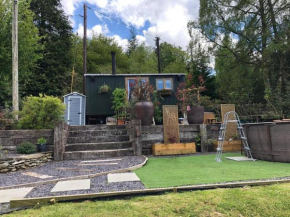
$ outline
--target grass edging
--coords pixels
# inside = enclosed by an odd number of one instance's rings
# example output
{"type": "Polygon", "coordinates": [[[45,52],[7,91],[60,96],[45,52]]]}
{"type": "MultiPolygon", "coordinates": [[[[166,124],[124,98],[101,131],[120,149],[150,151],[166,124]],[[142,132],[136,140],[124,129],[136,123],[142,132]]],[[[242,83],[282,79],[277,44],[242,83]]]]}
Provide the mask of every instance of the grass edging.
{"type": "Polygon", "coordinates": [[[57,202],[73,201],[80,200],[84,200],[100,198],[117,197],[128,196],[147,195],[159,193],[163,193],[172,191],[176,193],[179,191],[185,191],[204,190],[220,188],[235,188],[247,186],[257,186],[277,184],[285,183],[289,183],[290,179],[285,179],[283,180],[257,181],[246,181],[229,183],[217,184],[194,185],[188,186],[173,187],[161,188],[150,189],[136,190],[126,191],[106,192],[102,193],[82,194],[62,196],[54,196],[34,198],[19,199],[15,199],[10,201],[10,207],[13,208],[32,206],[39,204],[43,204],[48,203],[53,199],[57,202]]]}
{"type": "Polygon", "coordinates": [[[148,159],[147,157],[143,155],[144,159],[145,158],[143,163],[130,167],[121,169],[108,171],[94,174],[90,174],[86,175],[76,176],[72,177],[55,179],[37,182],[35,182],[23,184],[8,186],[6,186],[0,187],[0,190],[4,190],[13,188],[28,187],[32,187],[41,185],[46,184],[54,183],[59,181],[63,181],[79,179],[84,179],[96,177],[104,175],[106,175],[109,173],[113,173],[130,171],[135,170],[142,167],[146,164],[148,159]]]}

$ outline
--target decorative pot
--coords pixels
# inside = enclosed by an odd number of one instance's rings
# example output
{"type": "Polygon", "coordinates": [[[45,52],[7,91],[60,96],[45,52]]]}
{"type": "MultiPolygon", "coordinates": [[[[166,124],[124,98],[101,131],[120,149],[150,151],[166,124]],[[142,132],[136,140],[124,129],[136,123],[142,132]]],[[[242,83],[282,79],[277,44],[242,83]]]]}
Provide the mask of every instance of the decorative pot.
{"type": "Polygon", "coordinates": [[[135,104],[134,109],[136,118],[141,120],[141,125],[144,126],[150,126],[152,124],[152,120],[154,115],[154,106],[152,102],[150,101],[140,101],[135,104]]]}
{"type": "Polygon", "coordinates": [[[118,119],[117,122],[118,125],[124,125],[125,124],[125,120],[123,119],[118,119]]]}
{"type": "Polygon", "coordinates": [[[204,120],[204,106],[190,106],[190,111],[187,111],[187,119],[189,124],[203,124],[204,120]]]}
{"type": "Polygon", "coordinates": [[[37,148],[38,152],[46,152],[47,143],[46,145],[46,143],[44,144],[37,144],[37,148]]]}

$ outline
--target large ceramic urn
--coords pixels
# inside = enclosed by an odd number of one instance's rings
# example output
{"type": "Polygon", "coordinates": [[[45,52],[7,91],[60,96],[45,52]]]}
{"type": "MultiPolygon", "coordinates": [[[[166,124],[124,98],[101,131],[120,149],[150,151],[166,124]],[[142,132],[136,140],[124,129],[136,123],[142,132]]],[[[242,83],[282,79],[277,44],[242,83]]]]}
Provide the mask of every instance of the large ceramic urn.
{"type": "Polygon", "coordinates": [[[141,120],[141,125],[144,126],[150,126],[152,123],[153,118],[154,114],[154,106],[152,102],[150,101],[140,101],[136,103],[134,109],[136,117],[136,118],[141,120]]]}
{"type": "Polygon", "coordinates": [[[190,106],[190,110],[187,111],[187,119],[189,124],[203,124],[204,120],[204,106],[190,106]]]}

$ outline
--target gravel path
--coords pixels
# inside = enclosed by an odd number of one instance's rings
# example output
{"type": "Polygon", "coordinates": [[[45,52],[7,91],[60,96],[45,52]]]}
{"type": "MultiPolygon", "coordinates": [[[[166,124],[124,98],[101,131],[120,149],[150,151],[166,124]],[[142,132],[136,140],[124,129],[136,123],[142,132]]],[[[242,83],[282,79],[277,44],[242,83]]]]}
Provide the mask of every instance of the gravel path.
{"type": "MultiPolygon", "coordinates": [[[[77,176],[97,173],[121,169],[134,166],[143,163],[145,159],[143,156],[127,156],[123,157],[110,158],[113,159],[122,159],[118,161],[102,162],[95,162],[91,164],[102,163],[119,163],[116,165],[93,165],[79,166],[80,162],[86,160],[79,160],[57,161],[52,161],[45,164],[45,165],[29,169],[12,172],[4,174],[0,174],[0,187],[21,184],[36,182],[44,181],[52,179],[64,178],[77,176]],[[34,172],[43,175],[54,176],[51,178],[42,179],[21,174],[25,172],[34,172]],[[91,171],[68,170],[60,170],[56,168],[63,168],[84,169],[90,170],[91,171]]],[[[106,159],[97,159],[100,160],[108,160],[106,159]]]]}
{"type": "Polygon", "coordinates": [[[146,189],[146,188],[141,182],[141,181],[126,182],[108,183],[107,180],[107,175],[102,175],[104,176],[95,177],[90,179],[91,181],[91,188],[87,190],[75,190],[73,191],[55,192],[52,193],[50,192],[55,185],[55,183],[38,186],[33,189],[26,197],[27,198],[37,197],[52,196],[66,195],[83,194],[96,193],[107,192],[122,191],[131,190],[146,189]]]}

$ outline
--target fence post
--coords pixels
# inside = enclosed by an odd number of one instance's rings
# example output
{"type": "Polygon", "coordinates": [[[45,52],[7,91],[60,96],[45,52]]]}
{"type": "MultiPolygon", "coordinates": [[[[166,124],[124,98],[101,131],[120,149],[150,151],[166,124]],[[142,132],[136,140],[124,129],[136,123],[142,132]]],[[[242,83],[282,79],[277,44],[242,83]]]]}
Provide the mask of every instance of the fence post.
{"type": "Polygon", "coordinates": [[[68,132],[68,126],[65,122],[61,121],[60,121],[56,123],[55,122],[54,133],[54,160],[58,161],[62,161],[63,159],[63,155],[65,150],[65,146],[67,142],[68,132]]]}
{"type": "Polygon", "coordinates": [[[207,136],[207,131],[206,124],[200,124],[200,131],[201,147],[201,152],[206,152],[208,151],[207,136]]]}
{"type": "Polygon", "coordinates": [[[141,156],[142,154],[142,150],[141,133],[141,120],[131,120],[127,126],[128,133],[130,137],[130,141],[132,141],[132,144],[135,157],[136,156],[141,156]]]}

